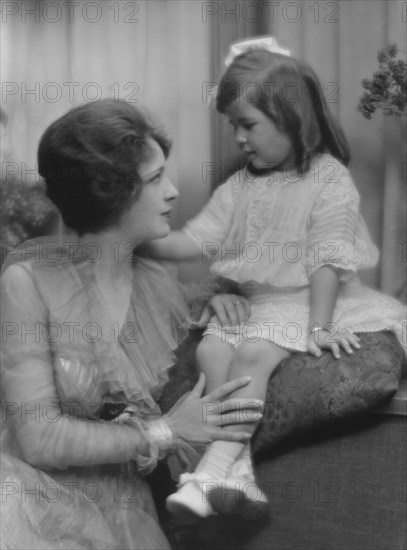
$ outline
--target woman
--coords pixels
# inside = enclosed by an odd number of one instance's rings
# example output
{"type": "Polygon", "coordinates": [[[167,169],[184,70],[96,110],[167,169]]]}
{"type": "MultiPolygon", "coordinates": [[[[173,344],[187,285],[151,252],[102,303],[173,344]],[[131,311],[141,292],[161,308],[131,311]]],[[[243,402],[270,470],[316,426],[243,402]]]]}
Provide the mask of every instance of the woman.
{"type": "Polygon", "coordinates": [[[169,140],[129,103],[106,100],[75,108],[52,124],[44,133],[38,151],[39,171],[46,181],[48,195],[60,211],[65,224],[73,230],[73,235],[27,243],[12,254],[2,277],[3,353],[3,385],[2,530],[4,548],[121,548],[160,549],[169,547],[158,523],[149,487],[140,474],[151,472],[157,460],[178,449],[189,451],[191,445],[221,439],[245,442],[250,436],[243,431],[234,433],[221,425],[238,423],[228,412],[234,409],[233,401],[224,401],[216,413],[216,404],[251,380],[246,378],[227,384],[203,399],[204,379],[163,418],[155,401],[168,378],[167,371],[174,361],[173,351],[187,332],[187,295],[159,263],[133,255],[138,245],[168,235],[170,211],[177,192],[165,174],[165,164],[170,148],[169,140]]]}

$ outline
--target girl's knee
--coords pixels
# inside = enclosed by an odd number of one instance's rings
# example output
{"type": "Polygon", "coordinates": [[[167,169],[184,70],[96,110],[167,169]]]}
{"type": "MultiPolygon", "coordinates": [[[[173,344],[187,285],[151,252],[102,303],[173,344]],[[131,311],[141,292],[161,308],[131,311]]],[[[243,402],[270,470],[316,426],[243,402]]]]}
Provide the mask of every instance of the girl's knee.
{"type": "Polygon", "coordinates": [[[267,370],[276,366],[283,359],[289,355],[289,352],[278,347],[271,342],[261,341],[262,342],[250,343],[243,343],[239,345],[234,354],[231,368],[237,370],[242,368],[245,370],[252,368],[263,368],[267,370]]]}
{"type": "Polygon", "coordinates": [[[198,345],[196,351],[196,357],[199,365],[204,365],[208,363],[211,363],[220,359],[231,359],[232,355],[232,350],[230,345],[224,342],[218,337],[209,337],[205,340],[202,340],[198,345]]]}

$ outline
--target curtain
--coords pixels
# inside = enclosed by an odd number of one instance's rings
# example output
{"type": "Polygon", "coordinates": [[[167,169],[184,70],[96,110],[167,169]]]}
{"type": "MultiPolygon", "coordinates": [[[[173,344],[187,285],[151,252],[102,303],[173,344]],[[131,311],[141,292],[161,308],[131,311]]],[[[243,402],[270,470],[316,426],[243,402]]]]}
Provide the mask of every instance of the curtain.
{"type": "MultiPolygon", "coordinates": [[[[226,178],[238,165],[238,155],[230,132],[223,118],[208,106],[210,87],[217,82],[224,68],[223,61],[232,42],[259,35],[272,35],[294,55],[309,62],[319,75],[331,108],[344,128],[352,150],[351,170],[361,195],[361,209],[374,240],[382,252],[380,266],[362,275],[365,281],[389,293],[397,294],[405,279],[406,243],[405,229],[406,211],[406,189],[405,122],[376,113],[367,121],[356,109],[362,90],[360,82],[363,77],[370,77],[377,66],[377,51],[393,41],[405,50],[406,2],[397,0],[305,1],[224,0],[219,2],[198,0],[90,1],[66,0],[62,1],[2,1],[1,25],[2,77],[2,112],[7,116],[8,124],[2,131],[2,177],[18,169],[23,180],[29,182],[36,178],[36,149],[40,135],[49,123],[74,105],[102,97],[114,97],[134,101],[136,105],[145,105],[163,121],[175,141],[168,167],[169,176],[179,188],[180,196],[173,220],[173,227],[179,227],[203,206],[213,188],[226,178]]],[[[181,278],[200,279],[206,272],[207,264],[198,263],[181,268],[181,278]]]]}
{"type": "MultiPolygon", "coordinates": [[[[168,175],[179,189],[180,197],[174,210],[173,225],[178,227],[194,214],[210,196],[210,181],[202,178],[203,167],[210,162],[210,119],[207,106],[202,99],[203,83],[210,81],[210,26],[203,23],[201,2],[170,0],[148,0],[133,2],[106,0],[96,2],[67,0],[59,2],[43,0],[34,2],[20,1],[2,2],[2,111],[7,117],[8,125],[2,129],[3,177],[18,169],[19,176],[28,183],[39,179],[36,170],[36,151],[39,139],[48,124],[75,105],[107,97],[126,99],[139,106],[146,106],[163,123],[174,142],[168,165],[168,175]]],[[[182,267],[182,278],[199,277],[200,265],[182,267]]]]}
{"type": "MultiPolygon", "coordinates": [[[[271,35],[277,38],[279,45],[290,50],[292,55],[308,62],[315,70],[320,78],[325,97],[332,111],[338,118],[349,140],[352,156],[350,168],[361,196],[361,210],[374,241],[381,251],[381,260],[377,268],[361,273],[364,281],[400,298],[405,279],[406,255],[406,118],[398,119],[376,112],[370,120],[365,119],[356,109],[363,91],[361,84],[362,78],[370,78],[378,66],[377,51],[391,43],[397,43],[401,50],[406,50],[406,3],[402,1],[366,0],[316,2],[312,1],[291,1],[267,2],[259,1],[221,2],[212,17],[214,69],[214,79],[218,79],[224,68],[223,63],[231,42],[259,35],[271,35]]],[[[238,164],[238,152],[232,142],[230,130],[219,116],[213,121],[214,139],[218,146],[214,153],[215,163],[228,175],[238,164]]]]}

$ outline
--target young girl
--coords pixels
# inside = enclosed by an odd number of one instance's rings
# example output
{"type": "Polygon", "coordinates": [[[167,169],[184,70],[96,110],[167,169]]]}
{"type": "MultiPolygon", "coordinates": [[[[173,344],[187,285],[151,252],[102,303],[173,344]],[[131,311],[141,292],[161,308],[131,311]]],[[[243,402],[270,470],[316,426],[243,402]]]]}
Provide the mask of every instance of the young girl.
{"type": "MultiPolygon", "coordinates": [[[[404,308],[395,300],[362,286],[355,273],[358,269],[370,267],[377,263],[378,253],[370,239],[364,222],[359,213],[359,197],[348,170],[349,153],[346,139],[328,111],[318,78],[309,66],[288,56],[261,48],[249,49],[235,58],[221,79],[217,95],[217,110],[227,116],[233,128],[236,142],[247,159],[247,166],[235,174],[216,190],[207,206],[184,229],[152,243],[152,255],[177,260],[212,254],[211,272],[237,283],[242,299],[225,305],[229,323],[220,323],[216,317],[212,319],[197,350],[198,365],[206,375],[208,393],[227,380],[249,373],[253,381],[234,395],[236,399],[250,397],[264,400],[269,377],[280,362],[294,351],[309,352],[319,358],[322,348],[330,349],[337,359],[342,347],[348,355],[360,347],[357,332],[393,330],[402,342],[402,323],[405,318],[404,308]],[[248,300],[252,309],[246,323],[236,322],[244,320],[248,300]]],[[[181,476],[179,490],[167,499],[167,508],[174,513],[187,510],[201,516],[238,511],[244,515],[262,513],[267,506],[266,496],[255,486],[249,447],[241,443],[218,441],[210,445],[194,473],[181,476]]],[[[253,434],[256,425],[247,427],[253,434]]]]}

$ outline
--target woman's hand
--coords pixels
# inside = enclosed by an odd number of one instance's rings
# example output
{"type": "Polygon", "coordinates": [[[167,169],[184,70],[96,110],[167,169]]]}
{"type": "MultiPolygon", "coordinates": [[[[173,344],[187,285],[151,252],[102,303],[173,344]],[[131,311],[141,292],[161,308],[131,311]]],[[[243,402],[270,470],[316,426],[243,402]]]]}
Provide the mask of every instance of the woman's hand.
{"type": "Polygon", "coordinates": [[[246,322],[250,315],[251,308],[250,303],[247,299],[241,296],[233,294],[217,294],[210,299],[205,307],[197,324],[200,327],[207,325],[214,314],[221,324],[231,325],[235,325],[246,322]]]}
{"type": "Polygon", "coordinates": [[[252,398],[224,399],[237,390],[245,386],[251,381],[251,377],[243,377],[224,384],[206,396],[202,397],[206,382],[204,374],[201,374],[197,384],[186,398],[174,406],[165,417],[176,438],[178,437],[191,443],[198,442],[208,442],[219,440],[245,442],[250,439],[251,434],[243,430],[239,431],[232,431],[221,426],[252,423],[256,423],[261,419],[264,402],[252,398]]]}
{"type": "Polygon", "coordinates": [[[359,337],[346,329],[339,331],[328,331],[323,329],[313,332],[308,336],[307,347],[308,352],[320,358],[321,354],[321,349],[330,349],[336,359],[340,358],[340,346],[350,355],[353,354],[352,346],[356,349],[360,349],[359,337]]]}

